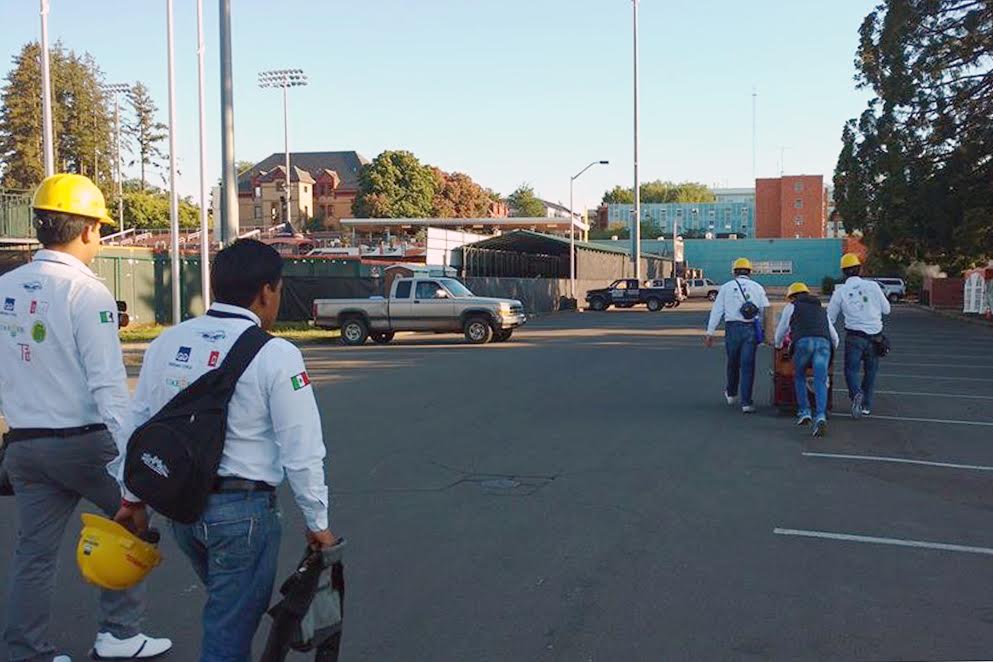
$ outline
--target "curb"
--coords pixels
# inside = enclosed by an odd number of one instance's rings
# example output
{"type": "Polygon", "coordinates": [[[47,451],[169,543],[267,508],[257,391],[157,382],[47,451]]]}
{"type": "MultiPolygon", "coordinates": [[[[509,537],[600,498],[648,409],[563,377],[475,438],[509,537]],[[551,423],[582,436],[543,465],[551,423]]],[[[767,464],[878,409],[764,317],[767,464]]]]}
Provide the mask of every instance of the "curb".
{"type": "Polygon", "coordinates": [[[989,329],[993,329],[993,323],[990,322],[980,317],[970,317],[962,313],[932,308],[918,303],[908,303],[904,305],[942,317],[962,322],[976,326],[981,326],[989,329]]]}

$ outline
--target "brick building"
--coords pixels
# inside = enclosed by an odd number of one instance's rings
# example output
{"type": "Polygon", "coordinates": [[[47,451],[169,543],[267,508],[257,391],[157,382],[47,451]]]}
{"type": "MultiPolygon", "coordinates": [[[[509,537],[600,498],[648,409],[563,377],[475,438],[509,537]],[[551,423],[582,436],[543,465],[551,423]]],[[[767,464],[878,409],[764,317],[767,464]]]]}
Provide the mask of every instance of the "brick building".
{"type": "MultiPolygon", "coordinates": [[[[358,177],[362,166],[369,162],[366,158],[354,151],[332,152],[291,152],[289,192],[293,219],[299,229],[300,219],[323,218],[325,229],[340,229],[340,219],[352,217],[351,207],[358,191],[358,177]]],[[[285,200],[286,190],[285,153],[279,152],[271,155],[240,175],[238,181],[239,220],[241,229],[266,228],[285,221],[285,200]]]]}
{"type": "Polygon", "coordinates": [[[800,175],[775,178],[761,178],[756,180],[756,220],[755,237],[760,238],[825,238],[827,234],[828,192],[824,185],[823,175],[800,175]]]}

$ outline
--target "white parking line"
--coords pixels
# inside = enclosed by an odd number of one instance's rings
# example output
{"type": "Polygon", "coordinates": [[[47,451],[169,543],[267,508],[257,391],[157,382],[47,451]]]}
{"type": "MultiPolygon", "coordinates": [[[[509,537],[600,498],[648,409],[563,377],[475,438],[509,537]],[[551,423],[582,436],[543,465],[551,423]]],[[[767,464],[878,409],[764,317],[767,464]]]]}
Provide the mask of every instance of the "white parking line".
{"type": "Polygon", "coordinates": [[[993,471],[993,466],[973,465],[917,460],[905,458],[843,454],[820,453],[812,452],[803,452],[802,456],[832,459],[837,459],[876,462],[883,462],[918,465],[935,467],[959,469],[982,471],[993,471]]]}
{"type": "Polygon", "coordinates": [[[947,376],[929,375],[901,374],[895,373],[878,373],[878,377],[890,377],[914,379],[944,380],[967,381],[993,382],[993,378],[963,377],[956,376],[952,377],[947,376]]]}
{"type": "Polygon", "coordinates": [[[900,366],[927,367],[941,367],[957,369],[972,369],[989,371],[993,370],[993,365],[989,364],[975,364],[953,363],[942,362],[940,363],[915,363],[913,362],[887,361],[887,365],[900,366]]]}
{"type": "Polygon", "coordinates": [[[780,528],[774,528],[773,533],[777,535],[806,537],[853,542],[857,542],[939,550],[987,555],[993,555],[993,548],[982,547],[933,542],[888,538],[808,530],[803,530],[780,528]]]}
{"type": "MultiPolygon", "coordinates": [[[[993,427],[993,422],[960,420],[954,419],[941,419],[879,415],[874,414],[862,420],[881,420],[905,422],[914,422],[944,424],[950,424],[974,426],[987,427],[993,427]]],[[[841,412],[832,414],[836,416],[852,417],[850,413],[841,412]]]]}
{"type": "MultiPolygon", "coordinates": [[[[909,396],[930,397],[937,397],[961,399],[993,400],[993,396],[988,396],[968,394],[953,394],[943,393],[921,392],[912,392],[888,390],[875,390],[874,393],[879,394],[909,396]]],[[[847,393],[847,389],[841,388],[834,388],[833,391],[837,393],[847,393]]]]}

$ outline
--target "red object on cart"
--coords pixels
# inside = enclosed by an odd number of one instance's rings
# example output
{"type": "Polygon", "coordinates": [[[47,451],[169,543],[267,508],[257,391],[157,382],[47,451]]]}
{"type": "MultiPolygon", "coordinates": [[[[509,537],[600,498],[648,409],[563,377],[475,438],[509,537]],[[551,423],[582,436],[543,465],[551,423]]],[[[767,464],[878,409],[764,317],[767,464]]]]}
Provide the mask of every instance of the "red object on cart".
{"type": "MultiPolygon", "coordinates": [[[[789,345],[784,343],[784,348],[774,349],[773,368],[773,375],[772,402],[782,413],[795,414],[797,409],[794,382],[795,373],[793,359],[789,352],[789,345]]],[[[831,413],[833,406],[833,361],[834,355],[832,351],[832,359],[828,371],[828,394],[827,411],[831,413]]],[[[810,403],[811,412],[816,410],[815,395],[813,389],[813,379],[812,368],[807,368],[807,393],[810,403]]]]}

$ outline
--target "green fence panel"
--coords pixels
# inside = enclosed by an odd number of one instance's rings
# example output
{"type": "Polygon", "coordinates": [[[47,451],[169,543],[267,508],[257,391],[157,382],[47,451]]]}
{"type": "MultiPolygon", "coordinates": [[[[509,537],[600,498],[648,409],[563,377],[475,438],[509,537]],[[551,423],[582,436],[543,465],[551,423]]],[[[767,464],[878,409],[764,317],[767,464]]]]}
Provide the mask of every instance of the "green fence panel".
{"type": "Polygon", "coordinates": [[[31,209],[31,196],[25,192],[0,189],[0,238],[34,239],[35,235],[31,222],[32,218],[31,209]]]}

